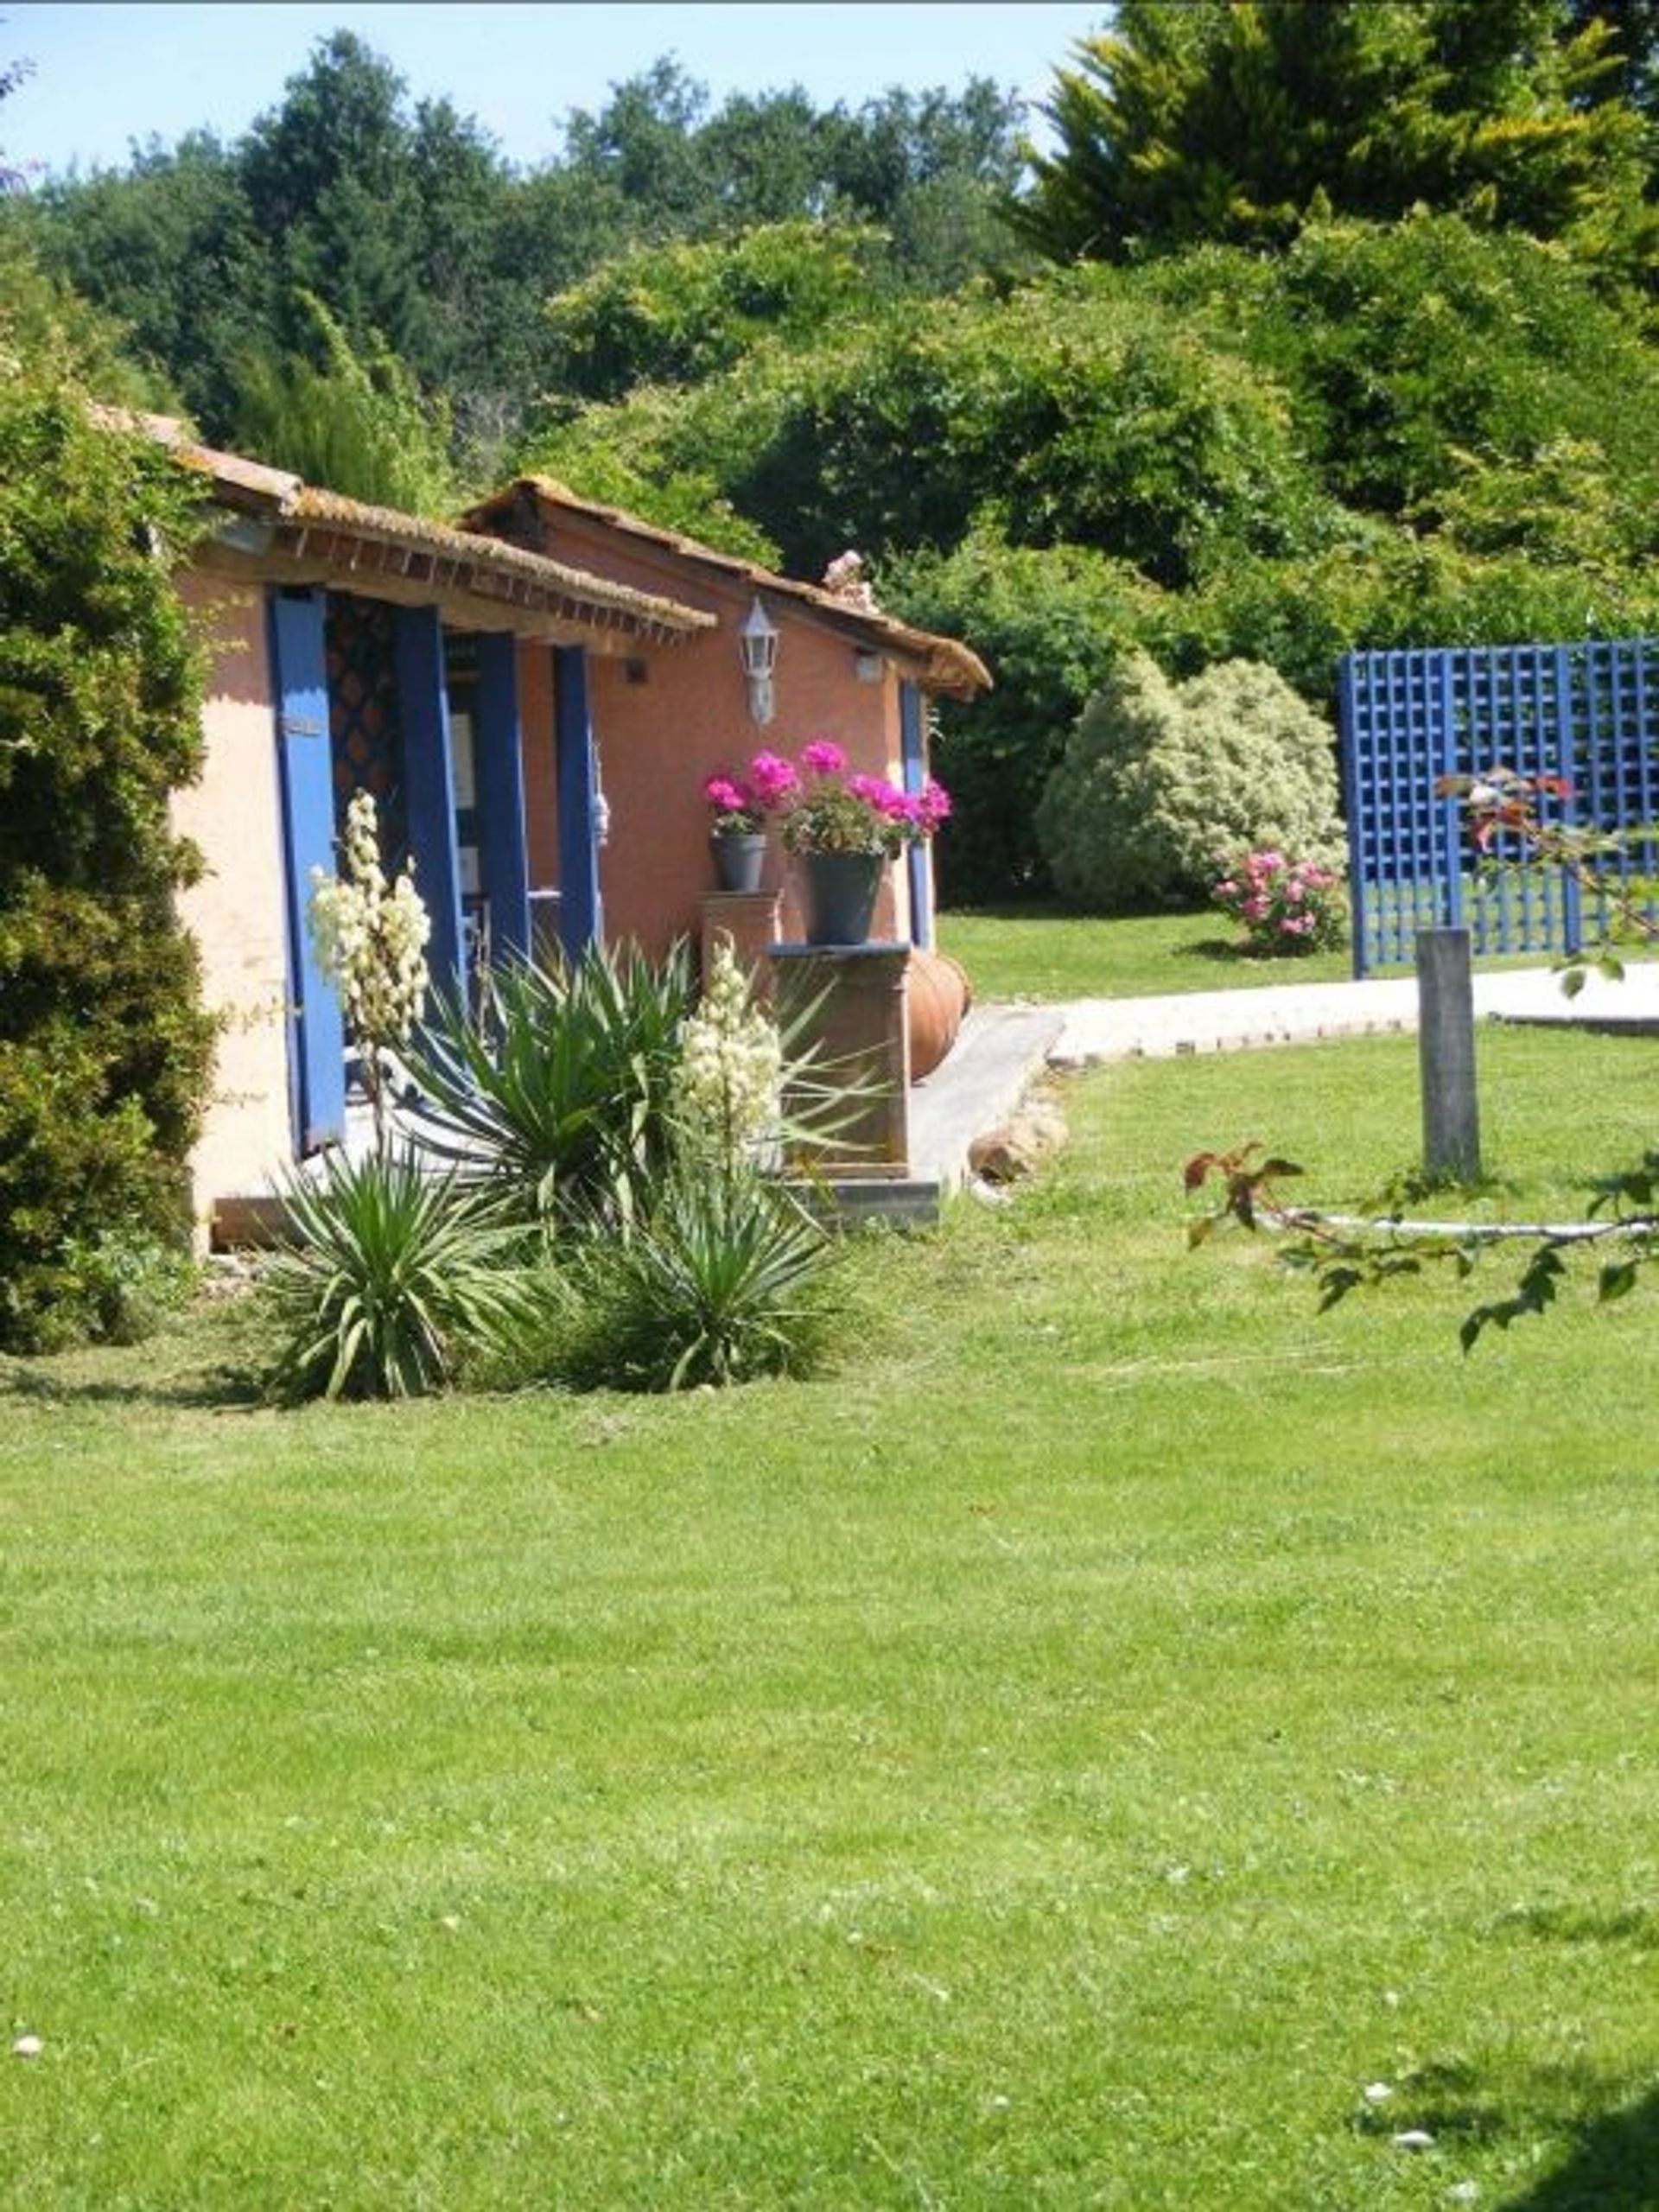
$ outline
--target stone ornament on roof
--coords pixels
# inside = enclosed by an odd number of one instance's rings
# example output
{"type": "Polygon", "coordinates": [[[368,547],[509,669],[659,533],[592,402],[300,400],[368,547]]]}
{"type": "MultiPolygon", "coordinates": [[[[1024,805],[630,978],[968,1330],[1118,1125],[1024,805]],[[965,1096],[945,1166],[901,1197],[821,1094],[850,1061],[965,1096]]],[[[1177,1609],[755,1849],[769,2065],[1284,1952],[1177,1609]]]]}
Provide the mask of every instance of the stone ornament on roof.
{"type": "Polygon", "coordinates": [[[829,595],[857,612],[879,613],[872,588],[865,575],[863,558],[855,550],[849,549],[830,563],[823,574],[820,588],[829,595]]]}

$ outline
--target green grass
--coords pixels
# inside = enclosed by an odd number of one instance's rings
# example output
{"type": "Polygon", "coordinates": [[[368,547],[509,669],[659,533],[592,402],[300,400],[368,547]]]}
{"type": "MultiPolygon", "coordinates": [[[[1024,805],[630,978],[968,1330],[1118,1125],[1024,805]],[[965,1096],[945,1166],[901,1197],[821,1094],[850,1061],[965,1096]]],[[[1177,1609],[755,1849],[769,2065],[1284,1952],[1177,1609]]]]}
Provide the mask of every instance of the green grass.
{"type": "MultiPolygon", "coordinates": [[[[963,1205],[934,1239],[874,1242],[857,1354],[827,1381],[659,1401],[540,1396],[277,1414],[241,1408],[214,1385],[239,1325],[221,1313],[144,1351],[0,1366],[0,1859],[4,2041],[39,2034],[38,2058],[0,2057],[0,2201],[33,2207],[829,2207],[1429,2208],[1465,2181],[1511,2212],[1651,2205],[1659,2147],[1652,2074],[1659,1891],[1652,1757],[1659,1519],[1651,1292],[1598,1315],[1579,1294],[1557,1318],[1459,1356],[1455,1319],[1482,1284],[1410,1287],[1325,1318],[1256,1241],[1183,1249],[1180,1160],[1255,1135],[1306,1162],[1310,1197],[1346,1205],[1412,1160],[1418,1136],[1414,1044],[1391,1039],[1103,1070],[1066,1088],[1074,1143],[1049,1179],[1000,1213],[963,1205]]],[[[1584,1166],[1627,1159],[1651,1132],[1651,1053],[1623,1039],[1482,1033],[1490,1209],[1563,1210],[1584,1166]]]]}
{"type": "MultiPolygon", "coordinates": [[[[1242,949],[1225,917],[1215,910],[1148,916],[1103,917],[1071,913],[1048,905],[942,912],[938,919],[938,948],[963,963],[980,1003],[1151,995],[1348,980],[1353,976],[1351,950],[1273,958],[1253,956],[1242,949]]],[[[1478,957],[1480,971],[1548,963],[1548,955],[1478,957]]],[[[1410,968],[1398,965],[1386,972],[1408,975],[1410,968]]]]}
{"type": "Polygon", "coordinates": [[[943,912],[937,919],[938,948],[961,962],[981,1002],[1158,995],[1273,985],[1287,980],[1348,980],[1352,959],[1345,950],[1279,959],[1256,958],[1242,950],[1225,916],[1216,911],[1111,918],[1068,913],[1048,906],[943,912]]]}

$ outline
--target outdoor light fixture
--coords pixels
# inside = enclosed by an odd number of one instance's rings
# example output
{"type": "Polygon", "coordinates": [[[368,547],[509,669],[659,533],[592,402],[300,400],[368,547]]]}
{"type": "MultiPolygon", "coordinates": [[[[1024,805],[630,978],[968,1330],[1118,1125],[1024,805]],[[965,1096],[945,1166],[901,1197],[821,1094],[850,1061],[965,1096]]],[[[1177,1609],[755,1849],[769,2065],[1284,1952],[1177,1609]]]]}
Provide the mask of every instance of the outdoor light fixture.
{"type": "Polygon", "coordinates": [[[760,726],[770,722],[773,715],[772,675],[776,661],[779,635],[757,595],[738,632],[741,661],[747,681],[749,709],[752,719],[760,726]]]}
{"type": "Polygon", "coordinates": [[[877,652],[867,650],[855,650],[854,656],[855,679],[861,683],[876,683],[881,681],[885,672],[886,664],[884,656],[877,652]]]}

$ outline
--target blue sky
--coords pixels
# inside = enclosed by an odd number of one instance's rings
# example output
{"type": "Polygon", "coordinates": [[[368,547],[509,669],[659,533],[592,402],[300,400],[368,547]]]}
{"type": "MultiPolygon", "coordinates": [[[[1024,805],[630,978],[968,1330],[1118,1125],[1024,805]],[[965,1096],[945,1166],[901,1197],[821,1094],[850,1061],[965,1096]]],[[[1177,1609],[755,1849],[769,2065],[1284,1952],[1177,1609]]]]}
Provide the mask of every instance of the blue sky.
{"type": "Polygon", "coordinates": [[[124,162],[132,141],[171,143],[197,125],[232,138],[280,99],[284,81],[302,67],[315,41],[336,27],[353,29],[407,78],[411,97],[447,95],[493,135],[509,160],[528,166],[556,150],[559,121],[569,109],[601,106],[610,86],[671,51],[715,96],[802,85],[819,105],[857,104],[892,86],[959,89],[971,75],[985,76],[1033,101],[1044,97],[1076,40],[1105,26],[1109,7],[993,0],[915,5],[880,0],[849,4],[630,4],[519,0],[519,4],[62,4],[60,0],[0,0],[0,61],[30,60],[34,74],[0,110],[0,147],[12,163],[40,163],[47,174],[124,162]]]}

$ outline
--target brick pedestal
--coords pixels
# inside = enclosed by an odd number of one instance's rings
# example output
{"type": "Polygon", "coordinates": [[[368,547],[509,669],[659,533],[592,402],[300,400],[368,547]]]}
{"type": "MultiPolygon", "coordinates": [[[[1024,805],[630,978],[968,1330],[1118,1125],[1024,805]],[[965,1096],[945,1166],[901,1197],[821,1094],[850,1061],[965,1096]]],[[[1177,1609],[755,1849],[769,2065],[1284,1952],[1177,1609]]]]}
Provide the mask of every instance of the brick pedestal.
{"type": "Polygon", "coordinates": [[[908,1177],[909,1046],[906,983],[911,949],[906,944],[882,943],[847,949],[774,944],[768,948],[779,1011],[785,1023],[804,1014],[804,1037],[816,1044],[815,1070],[838,1082],[862,1076],[870,1084],[870,1095],[857,1101],[847,1127],[804,1156],[803,1163],[826,1178],[855,1179],[908,1177]]]}

